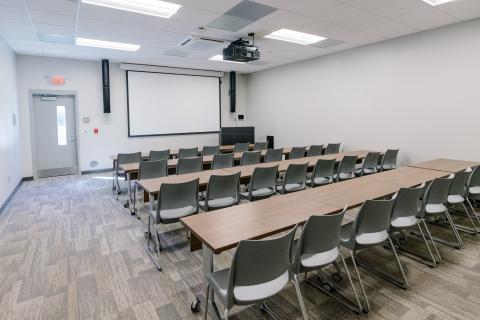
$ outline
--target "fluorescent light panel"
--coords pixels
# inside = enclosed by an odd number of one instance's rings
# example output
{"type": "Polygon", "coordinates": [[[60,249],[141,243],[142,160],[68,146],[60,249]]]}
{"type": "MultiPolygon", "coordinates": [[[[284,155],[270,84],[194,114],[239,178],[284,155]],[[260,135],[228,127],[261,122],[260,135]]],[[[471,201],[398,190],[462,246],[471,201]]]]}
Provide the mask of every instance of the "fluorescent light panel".
{"type": "Polygon", "coordinates": [[[225,60],[223,59],[223,55],[215,55],[208,59],[214,61],[219,61],[232,63],[245,64],[245,62],[241,62],[235,61],[225,60]]]}
{"type": "Polygon", "coordinates": [[[453,1],[455,0],[421,0],[428,4],[432,6],[436,6],[449,2],[453,1]]]}
{"type": "Polygon", "coordinates": [[[181,5],[176,4],[168,2],[156,0],[82,0],[82,3],[96,5],[116,9],[133,12],[141,14],[150,15],[165,18],[169,18],[175,14],[181,6],[181,5]]]}
{"type": "Polygon", "coordinates": [[[269,34],[264,37],[267,38],[279,40],[296,43],[298,44],[307,45],[315,43],[326,39],[327,38],[309,34],[295,31],[287,29],[280,29],[269,34]]]}
{"type": "Polygon", "coordinates": [[[111,49],[117,50],[132,51],[137,51],[140,47],[140,45],[130,44],[126,43],[114,42],[100,40],[94,39],[90,39],[77,37],[76,40],[76,45],[93,47],[111,49]]]}

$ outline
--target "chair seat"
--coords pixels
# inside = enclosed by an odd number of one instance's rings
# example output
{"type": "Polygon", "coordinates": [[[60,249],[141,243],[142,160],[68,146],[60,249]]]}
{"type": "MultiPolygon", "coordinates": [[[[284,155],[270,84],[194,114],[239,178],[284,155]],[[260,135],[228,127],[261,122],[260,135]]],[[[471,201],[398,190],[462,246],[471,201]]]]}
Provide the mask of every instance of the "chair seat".
{"type": "MultiPolygon", "coordinates": [[[[316,186],[328,184],[333,182],[333,177],[317,177],[313,179],[314,186],[315,184],[316,186]]],[[[308,184],[312,184],[310,183],[313,181],[309,180],[307,182],[308,184]]]]}
{"type": "Polygon", "coordinates": [[[379,170],[391,170],[397,168],[394,165],[390,164],[384,164],[383,169],[382,166],[379,165],[377,168],[379,170]]]}
{"type": "Polygon", "coordinates": [[[364,245],[368,245],[377,244],[382,242],[388,239],[388,233],[385,231],[379,231],[381,232],[367,233],[361,234],[356,237],[356,242],[359,244],[364,245]]]}
{"type": "MultiPolygon", "coordinates": [[[[298,183],[295,183],[291,184],[286,184],[285,186],[285,190],[286,192],[299,191],[305,189],[305,185],[303,184],[298,183]]],[[[283,189],[283,187],[281,186],[277,186],[277,191],[282,191],[283,189]]]]}
{"type": "MultiPolygon", "coordinates": [[[[345,180],[355,178],[355,174],[353,172],[351,173],[340,173],[339,178],[341,180],[345,180]]],[[[336,173],[334,177],[336,180],[338,177],[338,176],[336,173]]]]}
{"type": "Polygon", "coordinates": [[[332,263],[332,262],[336,260],[340,253],[337,247],[336,247],[332,249],[331,250],[319,253],[313,254],[305,254],[300,257],[300,261],[302,265],[303,266],[308,268],[313,267],[319,267],[327,265],[332,263]]]}
{"type": "Polygon", "coordinates": [[[425,208],[425,212],[428,214],[433,214],[444,213],[446,209],[445,205],[443,204],[427,204],[425,208]]]}
{"type": "Polygon", "coordinates": [[[459,195],[449,195],[447,201],[451,204],[459,204],[464,202],[465,200],[465,198],[463,196],[459,195]]]}
{"type": "MultiPolygon", "coordinates": [[[[224,197],[226,198],[210,199],[208,202],[208,206],[211,208],[221,208],[230,206],[236,203],[237,201],[238,200],[234,197],[224,197]]],[[[206,201],[199,201],[199,204],[203,209],[206,205],[206,201]]]]}
{"type": "MultiPolygon", "coordinates": [[[[252,197],[264,197],[273,195],[276,191],[275,189],[271,188],[260,188],[262,189],[253,190],[252,193],[252,197]]],[[[241,196],[245,198],[248,198],[249,194],[248,192],[240,192],[241,196]]]]}
{"type": "Polygon", "coordinates": [[[469,193],[473,195],[475,195],[480,194],[480,186],[473,186],[475,187],[470,187],[469,189],[469,193]]]}
{"type": "MultiPolygon", "coordinates": [[[[369,168],[364,168],[363,171],[363,175],[366,175],[375,173],[378,170],[369,168]]],[[[362,173],[362,168],[359,168],[355,170],[355,174],[357,175],[361,175],[362,173]]]]}
{"type": "MultiPolygon", "coordinates": [[[[195,213],[197,209],[193,206],[186,206],[186,207],[164,210],[160,210],[160,215],[161,219],[166,221],[177,220],[183,217],[191,215],[195,213]]],[[[155,220],[156,218],[156,211],[151,211],[151,215],[152,215],[155,220]]]]}
{"type": "Polygon", "coordinates": [[[408,217],[398,217],[392,220],[391,222],[391,226],[395,228],[405,228],[413,226],[417,223],[417,220],[415,216],[410,216],[408,217]]]}

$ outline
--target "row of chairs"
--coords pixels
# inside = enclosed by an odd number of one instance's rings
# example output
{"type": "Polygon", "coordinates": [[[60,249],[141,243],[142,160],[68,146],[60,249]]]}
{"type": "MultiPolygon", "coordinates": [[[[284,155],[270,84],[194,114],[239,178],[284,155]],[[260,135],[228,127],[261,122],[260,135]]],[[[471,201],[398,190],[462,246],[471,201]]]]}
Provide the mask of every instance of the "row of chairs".
{"type": "Polygon", "coordinates": [[[411,257],[421,258],[420,263],[430,259],[430,266],[435,266],[442,261],[435,242],[445,242],[432,236],[426,220],[442,217],[448,221],[458,242],[457,246],[463,245],[450,212],[451,207],[461,204],[476,233],[478,232],[473,221],[473,217],[480,223],[479,218],[469,198],[476,199],[480,196],[480,167],[473,170],[467,170],[448,177],[436,179],[428,185],[424,184],[415,188],[402,188],[389,200],[368,200],[361,207],[354,221],[342,226],[342,222],[347,206],[341,213],[327,216],[311,216],[304,226],[298,240],[294,240],[297,226],[283,236],[274,239],[241,241],[237,248],[230,268],[207,274],[207,298],[204,317],[208,315],[208,299],[211,289],[225,306],[224,319],[235,305],[249,305],[262,302],[262,310],[276,317],[274,311],[264,302],[283,290],[291,281],[294,285],[304,320],[308,318],[299,285],[298,275],[305,274],[305,282],[315,287],[357,313],[370,310],[370,305],[359,270],[359,266],[404,289],[409,289],[408,279],[397,253],[404,253],[411,257]],[[372,266],[360,260],[357,253],[373,247],[386,247],[393,252],[394,259],[401,276],[400,281],[382,270],[380,266],[372,266]],[[426,258],[417,253],[413,253],[404,248],[405,243],[400,244],[405,232],[416,227],[431,257],[426,258]],[[334,266],[336,272],[329,276],[339,282],[346,273],[355,299],[354,302],[338,291],[330,281],[325,269],[330,265],[334,266]],[[340,252],[340,246],[348,251],[363,298],[362,304],[344,258],[340,252]],[[317,271],[316,277],[308,277],[308,272],[317,271]]]}

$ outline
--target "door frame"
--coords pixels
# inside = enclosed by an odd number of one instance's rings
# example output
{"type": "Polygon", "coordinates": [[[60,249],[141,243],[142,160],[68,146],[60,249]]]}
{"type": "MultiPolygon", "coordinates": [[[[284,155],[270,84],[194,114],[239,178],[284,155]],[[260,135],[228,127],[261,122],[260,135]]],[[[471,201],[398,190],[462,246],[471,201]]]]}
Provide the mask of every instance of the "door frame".
{"type": "Polygon", "coordinates": [[[67,90],[59,90],[33,89],[29,89],[29,97],[30,131],[31,150],[32,156],[32,162],[33,178],[37,180],[36,159],[36,155],[35,134],[36,130],[35,126],[34,109],[34,95],[47,95],[64,96],[68,96],[73,97],[74,101],[74,117],[76,140],[76,154],[77,170],[77,174],[81,174],[80,163],[80,142],[78,114],[78,102],[77,91],[67,90]]]}

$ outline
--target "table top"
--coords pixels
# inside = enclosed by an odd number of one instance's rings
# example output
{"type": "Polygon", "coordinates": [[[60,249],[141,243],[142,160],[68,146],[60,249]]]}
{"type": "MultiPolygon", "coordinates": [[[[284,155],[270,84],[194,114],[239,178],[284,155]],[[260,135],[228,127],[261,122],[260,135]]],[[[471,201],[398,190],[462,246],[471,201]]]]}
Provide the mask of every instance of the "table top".
{"type": "Polygon", "coordinates": [[[448,172],[453,173],[458,172],[465,169],[469,167],[474,167],[479,165],[480,163],[478,162],[460,160],[440,158],[432,160],[418,163],[410,165],[410,167],[414,167],[428,169],[448,172]]]}

